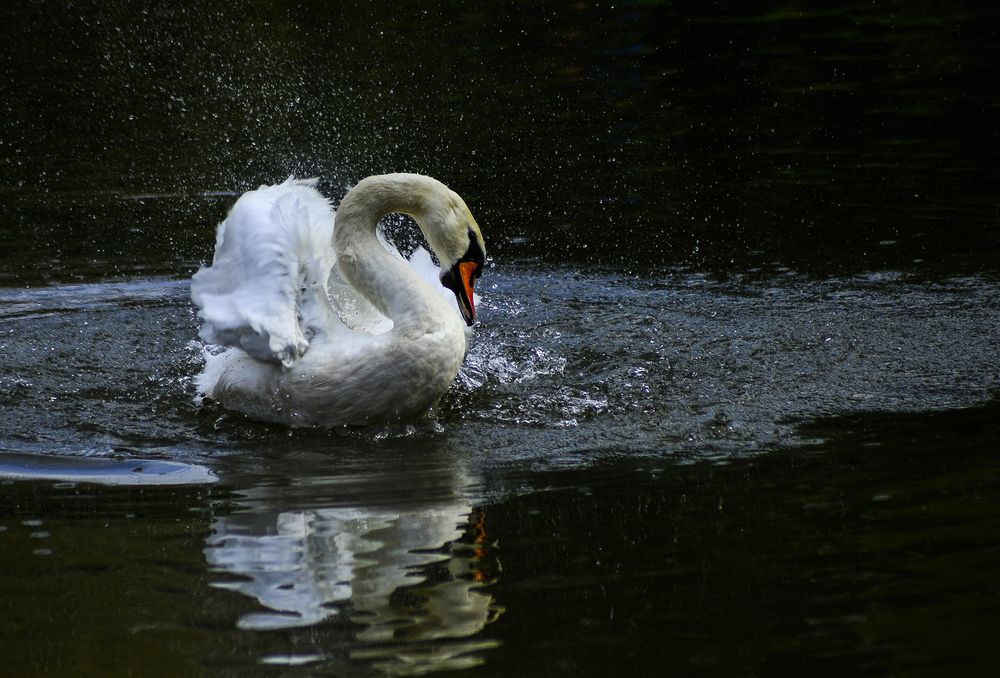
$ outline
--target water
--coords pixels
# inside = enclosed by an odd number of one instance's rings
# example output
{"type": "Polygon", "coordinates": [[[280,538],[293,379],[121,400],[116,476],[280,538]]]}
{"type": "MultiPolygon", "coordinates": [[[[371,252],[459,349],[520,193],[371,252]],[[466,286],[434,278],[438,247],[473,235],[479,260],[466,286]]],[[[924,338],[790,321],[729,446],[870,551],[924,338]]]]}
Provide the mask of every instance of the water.
{"type": "MultiPolygon", "coordinates": [[[[124,3],[80,3],[54,14],[42,3],[1,9],[11,37],[0,53],[11,91],[0,126],[0,648],[9,675],[411,675],[471,669],[492,675],[611,674],[990,674],[997,667],[1000,440],[1000,270],[997,186],[995,9],[971,3],[918,11],[906,5],[728,7],[649,3],[402,7],[389,14],[362,3],[243,9],[182,3],[152,10],[124,3]],[[294,173],[317,174],[335,199],[364,174],[401,169],[435,174],[464,195],[483,228],[492,259],[481,281],[481,324],[459,379],[426,420],[386,428],[288,431],[195,403],[192,379],[202,360],[187,279],[211,254],[213,227],[241,190],[294,173]]],[[[408,225],[397,219],[388,230],[405,241],[408,225]]]]}

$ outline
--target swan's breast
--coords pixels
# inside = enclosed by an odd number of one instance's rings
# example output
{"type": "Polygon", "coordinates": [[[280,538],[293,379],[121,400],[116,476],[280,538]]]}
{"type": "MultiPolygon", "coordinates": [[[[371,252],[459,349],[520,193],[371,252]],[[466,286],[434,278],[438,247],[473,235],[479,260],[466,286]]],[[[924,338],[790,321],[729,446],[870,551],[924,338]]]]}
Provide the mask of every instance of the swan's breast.
{"type": "Polygon", "coordinates": [[[394,331],[373,338],[361,348],[351,351],[332,351],[316,345],[292,368],[285,372],[276,390],[276,399],[292,424],[323,425],[363,424],[392,421],[417,416],[434,404],[447,390],[456,377],[466,350],[465,332],[457,321],[423,332],[394,331]]]}

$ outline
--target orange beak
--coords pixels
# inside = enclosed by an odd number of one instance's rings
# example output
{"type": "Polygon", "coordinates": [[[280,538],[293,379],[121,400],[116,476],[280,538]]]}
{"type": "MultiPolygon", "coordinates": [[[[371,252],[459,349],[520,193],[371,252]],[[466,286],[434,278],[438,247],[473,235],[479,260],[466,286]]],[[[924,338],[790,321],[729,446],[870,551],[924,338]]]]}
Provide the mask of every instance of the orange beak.
{"type": "Polygon", "coordinates": [[[477,265],[475,262],[463,262],[458,265],[461,282],[468,304],[472,319],[475,319],[474,292],[474,286],[475,280],[474,275],[477,265]]]}
{"type": "Polygon", "coordinates": [[[441,274],[441,283],[455,294],[461,314],[467,325],[473,326],[476,315],[474,303],[474,285],[482,266],[482,262],[468,261],[460,261],[441,274]]]}

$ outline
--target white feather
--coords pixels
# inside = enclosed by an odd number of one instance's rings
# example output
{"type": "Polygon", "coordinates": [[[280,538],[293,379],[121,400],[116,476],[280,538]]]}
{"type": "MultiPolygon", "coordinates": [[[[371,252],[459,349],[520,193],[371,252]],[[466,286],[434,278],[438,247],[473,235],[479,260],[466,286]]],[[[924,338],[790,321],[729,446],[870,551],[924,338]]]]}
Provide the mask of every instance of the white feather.
{"type": "Polygon", "coordinates": [[[203,321],[200,337],[208,343],[239,347],[258,360],[280,362],[288,367],[307,350],[311,336],[330,322],[325,283],[335,262],[330,244],[333,235],[334,217],[330,203],[313,188],[314,181],[298,181],[291,178],[278,186],[265,186],[242,195],[218,229],[213,264],[195,274],[192,281],[192,298],[203,321]]]}

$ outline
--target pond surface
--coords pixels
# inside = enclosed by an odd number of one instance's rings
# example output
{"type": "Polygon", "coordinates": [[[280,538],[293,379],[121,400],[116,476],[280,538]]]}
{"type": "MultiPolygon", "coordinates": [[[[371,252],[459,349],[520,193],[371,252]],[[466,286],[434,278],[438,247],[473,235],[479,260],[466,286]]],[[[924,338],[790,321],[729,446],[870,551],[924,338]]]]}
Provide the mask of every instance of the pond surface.
{"type": "MultiPolygon", "coordinates": [[[[401,4],[393,9],[353,2],[242,7],[179,2],[159,9],[108,1],[53,8],[44,2],[0,8],[10,38],[0,50],[7,95],[0,119],[0,670],[5,675],[414,675],[470,669],[490,675],[992,675],[1000,655],[1000,214],[997,118],[1000,14],[988,3],[846,5],[702,3],[401,4]],[[463,194],[483,229],[492,260],[481,281],[481,322],[462,372],[442,402],[420,422],[376,429],[286,430],[195,403],[193,381],[203,358],[187,280],[211,255],[215,225],[242,190],[295,175],[316,175],[335,201],[367,174],[395,170],[431,173],[463,194]]],[[[385,225],[403,248],[414,245],[407,222],[385,225]]]]}

